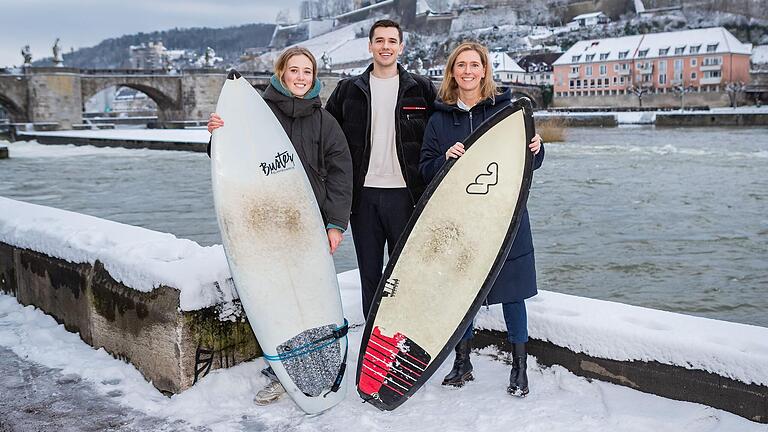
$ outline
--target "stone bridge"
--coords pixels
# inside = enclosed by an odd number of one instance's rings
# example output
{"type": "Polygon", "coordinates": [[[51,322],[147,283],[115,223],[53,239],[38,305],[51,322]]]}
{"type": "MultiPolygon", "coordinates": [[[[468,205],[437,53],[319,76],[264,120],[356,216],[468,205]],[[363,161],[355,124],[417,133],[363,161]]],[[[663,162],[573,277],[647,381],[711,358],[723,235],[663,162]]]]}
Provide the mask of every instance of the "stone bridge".
{"type": "MultiPolygon", "coordinates": [[[[0,69],[0,107],[4,108],[12,123],[50,123],[61,129],[71,129],[73,125],[83,123],[83,108],[86,102],[100,91],[111,86],[125,86],[143,92],[158,105],[158,121],[162,123],[191,120],[206,120],[210,112],[214,111],[220,90],[228,72],[222,69],[185,70],[177,73],[148,70],[109,70],[44,67],[31,67],[18,72],[0,69]]],[[[515,97],[525,96],[530,98],[535,106],[542,106],[541,90],[536,86],[502,83],[499,85],[511,87],[515,97]]],[[[268,85],[271,74],[267,72],[241,72],[255,88],[263,90],[268,85]]],[[[320,78],[325,84],[320,98],[327,98],[340,78],[337,74],[321,74],[320,78]]]]}
{"type": "MultiPolygon", "coordinates": [[[[227,74],[226,70],[218,69],[187,70],[177,73],[167,73],[163,71],[141,70],[85,70],[70,68],[41,67],[37,68],[26,68],[19,73],[0,69],[0,105],[8,114],[11,122],[56,123],[60,129],[69,129],[83,121],[83,109],[85,102],[102,90],[111,86],[126,86],[143,92],[157,104],[159,122],[193,120],[205,120],[215,108],[219,93],[227,74]]],[[[243,72],[243,76],[257,89],[265,89],[272,74],[265,72],[243,72]]],[[[323,76],[327,88],[333,89],[338,78],[333,76],[323,76]]]]}

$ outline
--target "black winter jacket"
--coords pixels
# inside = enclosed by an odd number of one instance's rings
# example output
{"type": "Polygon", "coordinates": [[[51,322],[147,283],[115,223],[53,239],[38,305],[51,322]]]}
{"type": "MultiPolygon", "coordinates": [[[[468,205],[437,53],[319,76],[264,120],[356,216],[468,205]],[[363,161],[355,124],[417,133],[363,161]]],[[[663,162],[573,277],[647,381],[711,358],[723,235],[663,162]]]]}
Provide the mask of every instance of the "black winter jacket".
{"type": "MultiPolygon", "coordinates": [[[[462,142],[484,121],[503,108],[511,102],[511,92],[508,90],[492,99],[487,99],[480,102],[468,111],[464,111],[455,104],[450,105],[437,101],[435,105],[435,112],[430,119],[425,133],[420,166],[422,174],[427,182],[431,181],[446,161],[445,152],[457,142],[462,142]]],[[[505,263],[487,298],[488,304],[505,303],[519,301],[536,295],[537,291],[534,250],[528,211],[527,207],[523,212],[517,234],[505,263]]],[[[533,160],[533,169],[537,169],[542,165],[545,153],[543,144],[540,150],[533,160]]]]}
{"type": "MultiPolygon", "coordinates": [[[[342,229],[347,229],[352,201],[352,163],[344,134],[335,119],[324,109],[318,96],[306,100],[284,94],[274,87],[274,80],[263,93],[263,98],[283,127],[295,149],[308,176],[325,224],[331,224],[342,229]]],[[[210,144],[207,152],[210,154],[210,144]]]]}
{"type": "MultiPolygon", "coordinates": [[[[399,163],[414,206],[426,188],[418,170],[421,146],[426,123],[432,112],[436,93],[435,87],[428,78],[409,73],[398,63],[399,77],[399,88],[396,109],[396,146],[399,163]]],[[[370,74],[374,65],[370,65],[362,74],[341,80],[326,103],[326,108],[338,121],[344,131],[352,158],[354,178],[353,183],[353,199],[352,212],[356,210],[369,165],[371,150],[371,107],[370,74]]]]}

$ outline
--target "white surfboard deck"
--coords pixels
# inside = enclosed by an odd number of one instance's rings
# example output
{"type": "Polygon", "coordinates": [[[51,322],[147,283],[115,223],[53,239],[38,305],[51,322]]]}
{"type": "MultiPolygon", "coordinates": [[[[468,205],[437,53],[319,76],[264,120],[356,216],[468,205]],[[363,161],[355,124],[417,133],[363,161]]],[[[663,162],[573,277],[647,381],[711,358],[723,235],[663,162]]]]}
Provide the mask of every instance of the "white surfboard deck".
{"type": "MultiPolygon", "coordinates": [[[[216,110],[226,124],[213,132],[211,152],[213,192],[217,217],[229,266],[241,301],[255,335],[265,354],[274,356],[282,353],[285,347],[294,348],[326,335],[336,327],[343,326],[344,320],[337,278],[322,218],[308,179],[297,154],[279,122],[257,91],[237,73],[231,73],[222,89],[216,110]]],[[[318,413],[339,403],[346,395],[346,373],[338,391],[329,392],[347,350],[347,341],[346,336],[313,353],[284,360],[268,361],[278,378],[297,405],[307,413],[318,413]]]]}
{"type": "Polygon", "coordinates": [[[496,115],[507,116],[490,127],[492,120],[483,125],[487,129],[472,135],[477,138],[451,167],[444,166],[421,200],[386,269],[371,311],[362,341],[357,378],[359,395],[381,409],[390,410],[400,405],[424,383],[450,352],[483,301],[502,266],[513,240],[530,183],[531,159],[527,144],[533,134],[529,104],[527,116],[523,107],[513,105],[496,115]]]}

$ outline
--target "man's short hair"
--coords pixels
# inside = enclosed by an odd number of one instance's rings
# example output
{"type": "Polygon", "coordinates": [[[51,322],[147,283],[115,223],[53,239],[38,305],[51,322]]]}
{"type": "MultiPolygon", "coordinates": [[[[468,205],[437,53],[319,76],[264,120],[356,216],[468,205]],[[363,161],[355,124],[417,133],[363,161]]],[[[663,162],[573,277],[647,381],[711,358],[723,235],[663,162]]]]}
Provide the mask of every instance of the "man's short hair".
{"type": "Polygon", "coordinates": [[[374,32],[376,28],[383,28],[392,27],[398,29],[399,41],[401,44],[403,41],[403,32],[401,28],[399,23],[388,19],[383,19],[375,22],[370,29],[369,34],[369,42],[373,42],[374,32]]]}

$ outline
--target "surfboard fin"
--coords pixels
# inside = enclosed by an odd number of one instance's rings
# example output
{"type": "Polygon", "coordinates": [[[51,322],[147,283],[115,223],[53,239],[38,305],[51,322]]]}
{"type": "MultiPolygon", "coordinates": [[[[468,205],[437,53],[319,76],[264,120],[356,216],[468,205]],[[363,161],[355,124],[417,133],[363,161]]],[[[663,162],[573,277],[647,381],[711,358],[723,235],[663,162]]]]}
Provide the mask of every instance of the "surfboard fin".
{"type": "Polygon", "coordinates": [[[231,69],[228,74],[227,79],[232,80],[234,80],[239,78],[242,76],[237,70],[233,69],[231,69]]]}

